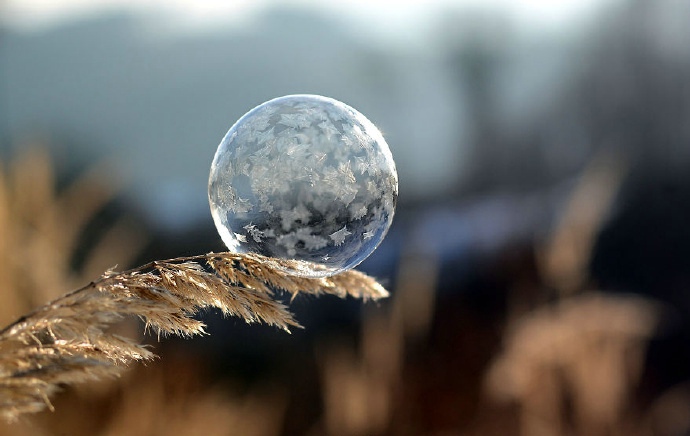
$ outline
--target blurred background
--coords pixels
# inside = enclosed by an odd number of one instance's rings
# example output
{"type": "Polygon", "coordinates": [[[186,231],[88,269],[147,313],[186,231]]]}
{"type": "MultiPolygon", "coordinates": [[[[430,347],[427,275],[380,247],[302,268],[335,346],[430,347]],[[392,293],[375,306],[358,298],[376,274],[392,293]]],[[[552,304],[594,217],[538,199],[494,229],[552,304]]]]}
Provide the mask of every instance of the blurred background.
{"type": "MultiPolygon", "coordinates": [[[[0,0],[0,314],[3,324],[115,266],[121,269],[151,260],[224,250],[210,217],[207,196],[208,169],[221,137],[244,112],[269,99],[286,94],[311,93],[337,98],[361,111],[383,131],[397,164],[401,189],[395,221],[384,243],[358,268],[376,277],[393,293],[389,300],[374,304],[334,298],[297,298],[290,306],[305,329],[291,334],[206,313],[209,336],[186,341],[146,337],[162,358],[119,379],[67,390],[55,400],[56,409],[1,428],[0,434],[75,435],[552,435],[689,435],[690,431],[690,55],[690,3],[682,0],[539,0],[271,1],[0,0]]],[[[141,335],[139,326],[124,324],[123,334],[141,335]]]]}

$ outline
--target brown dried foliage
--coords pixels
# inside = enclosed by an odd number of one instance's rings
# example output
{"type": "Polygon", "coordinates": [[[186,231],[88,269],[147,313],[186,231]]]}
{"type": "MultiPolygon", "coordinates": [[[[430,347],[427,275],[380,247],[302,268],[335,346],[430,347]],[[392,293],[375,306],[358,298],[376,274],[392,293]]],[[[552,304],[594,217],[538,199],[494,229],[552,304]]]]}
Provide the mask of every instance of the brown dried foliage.
{"type": "Polygon", "coordinates": [[[536,436],[569,435],[605,436],[658,434],[648,428],[648,413],[636,402],[645,362],[645,355],[649,341],[657,332],[663,317],[664,307],[650,298],[590,290],[593,285],[588,269],[597,236],[606,220],[627,169],[625,157],[605,152],[595,157],[580,178],[564,208],[564,213],[547,242],[536,252],[542,284],[556,291],[557,301],[536,303],[530,311],[524,301],[513,304],[512,315],[503,336],[503,350],[495,356],[487,371],[485,385],[487,397],[492,403],[517,406],[517,422],[512,425],[513,434],[536,436]]]}
{"type": "Polygon", "coordinates": [[[87,226],[104,207],[115,198],[118,190],[118,183],[104,165],[95,166],[79,176],[65,187],[58,188],[51,158],[45,148],[31,147],[4,165],[0,161],[0,266],[0,289],[2,296],[0,307],[0,325],[5,325],[28,311],[60,296],[68,289],[73,289],[91,280],[113,264],[129,265],[147,241],[143,231],[133,218],[126,215],[116,220],[112,226],[102,226],[102,233],[95,238],[81,266],[75,269],[71,262],[82,241],[82,234],[87,226]]]}
{"type": "Polygon", "coordinates": [[[286,275],[285,270],[294,266],[291,261],[272,259],[254,254],[211,253],[204,255],[157,261],[122,273],[108,272],[98,280],[67,294],[21,318],[0,331],[0,414],[11,420],[25,413],[38,411],[50,406],[49,397],[62,384],[71,384],[118,373],[123,367],[132,362],[150,360],[154,355],[144,346],[109,332],[105,329],[123,317],[134,315],[144,320],[147,329],[151,328],[159,334],[173,334],[186,337],[205,333],[203,322],[192,318],[200,309],[215,308],[227,315],[239,316],[249,323],[260,322],[276,326],[286,331],[299,326],[285,306],[274,298],[273,290],[282,290],[294,296],[301,292],[316,294],[328,293],[343,297],[348,295],[365,299],[378,299],[387,296],[386,290],[371,277],[354,270],[323,278],[309,278],[286,275]]]}

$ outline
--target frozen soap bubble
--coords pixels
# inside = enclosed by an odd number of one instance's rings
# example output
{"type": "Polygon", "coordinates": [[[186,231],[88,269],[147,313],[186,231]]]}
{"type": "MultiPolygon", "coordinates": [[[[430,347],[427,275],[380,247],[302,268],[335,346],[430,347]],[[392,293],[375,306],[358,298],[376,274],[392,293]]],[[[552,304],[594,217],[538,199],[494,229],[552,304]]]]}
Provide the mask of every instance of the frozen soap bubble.
{"type": "Polygon", "coordinates": [[[394,214],[398,191],[397,173],[390,150],[379,130],[359,112],[340,101],[316,95],[291,95],[270,100],[249,111],[232,126],[219,145],[212,164],[209,181],[209,198],[212,215],[218,231],[230,251],[243,253],[250,252],[295,261],[287,272],[296,275],[314,277],[329,276],[356,266],[373,252],[388,231],[394,214]]]}

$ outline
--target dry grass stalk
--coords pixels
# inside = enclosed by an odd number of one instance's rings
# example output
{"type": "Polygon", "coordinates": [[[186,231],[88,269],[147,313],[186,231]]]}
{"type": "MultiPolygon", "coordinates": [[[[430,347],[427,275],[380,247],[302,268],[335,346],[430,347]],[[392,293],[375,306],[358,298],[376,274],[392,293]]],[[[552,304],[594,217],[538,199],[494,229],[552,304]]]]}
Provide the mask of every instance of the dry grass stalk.
{"type": "Polygon", "coordinates": [[[148,239],[143,233],[142,226],[126,215],[118,219],[112,226],[103,226],[101,234],[94,235],[93,244],[87,251],[83,265],[77,268],[72,264],[77,248],[85,242],[82,237],[86,228],[106,206],[114,200],[118,190],[118,184],[106,175],[111,173],[100,165],[80,175],[65,187],[58,189],[54,169],[47,149],[37,144],[24,151],[5,165],[0,161],[0,252],[2,304],[0,304],[0,325],[5,325],[28,311],[60,296],[67,289],[73,289],[97,276],[111,264],[130,265],[148,239]]]}
{"type": "MultiPolygon", "coordinates": [[[[209,386],[202,380],[200,362],[169,356],[164,365],[152,365],[129,373],[111,408],[111,414],[108,418],[98,417],[97,426],[80,434],[92,436],[180,436],[193,435],[216,436],[231,436],[240,434],[244,436],[264,436],[279,435],[287,407],[288,398],[284,390],[269,384],[259,384],[243,394],[231,393],[216,383],[209,386]]],[[[66,434],[78,436],[63,426],[61,430],[66,434]]],[[[84,420],[82,410],[80,422],[84,420]]]]}
{"type": "Polygon", "coordinates": [[[607,436],[643,434],[635,408],[635,390],[641,378],[647,344],[655,332],[661,316],[661,307],[651,300],[638,297],[584,291],[592,280],[588,270],[597,237],[611,210],[627,171],[625,156],[604,152],[594,158],[578,181],[549,240],[536,254],[543,284],[557,291],[557,301],[525,313],[523,301],[514,305],[504,340],[505,349],[494,360],[486,376],[486,392],[494,399],[512,402],[517,405],[520,423],[518,434],[534,436],[576,435],[607,436]]]}
{"type": "Polygon", "coordinates": [[[611,211],[613,203],[626,174],[627,166],[623,156],[610,152],[601,152],[591,161],[579,179],[563,210],[563,214],[547,243],[537,253],[540,268],[545,284],[554,288],[564,297],[574,294],[586,286],[589,278],[588,266],[597,236],[611,211]]]}
{"type": "Polygon", "coordinates": [[[150,360],[154,356],[146,347],[106,331],[107,327],[124,317],[134,315],[142,319],[147,327],[161,334],[173,334],[187,337],[204,333],[204,323],[191,317],[201,309],[217,308],[227,315],[237,316],[250,323],[261,322],[286,329],[299,326],[285,306],[273,298],[273,290],[282,290],[295,296],[299,293],[347,295],[365,299],[379,299],[387,296],[387,291],[371,277],[356,271],[349,271],[327,278],[309,278],[286,275],[283,270],[294,266],[292,262],[268,258],[253,254],[211,253],[203,255],[154,262],[120,273],[108,272],[96,281],[65,295],[19,319],[0,331],[0,414],[10,421],[25,413],[35,412],[51,406],[49,398],[62,384],[70,384],[119,373],[120,369],[132,362],[150,360]]]}
{"type": "Polygon", "coordinates": [[[487,378],[488,393],[496,399],[515,401],[521,406],[521,435],[549,436],[563,434],[580,435],[633,435],[634,420],[630,416],[632,396],[642,373],[647,342],[654,333],[661,315],[660,307],[649,300],[632,296],[611,296],[592,292],[565,299],[552,306],[546,306],[515,323],[505,338],[505,350],[493,363],[487,378]],[[574,422],[567,418],[570,413],[574,422]]]}
{"type": "Polygon", "coordinates": [[[381,434],[395,430],[392,419],[399,399],[395,396],[403,389],[403,377],[405,349],[409,344],[425,340],[431,326],[436,300],[434,291],[440,266],[437,257],[428,253],[422,254],[416,253],[403,256],[400,265],[395,296],[383,310],[367,311],[363,319],[359,348],[355,351],[340,343],[329,345],[319,357],[324,406],[323,433],[334,436],[353,436],[381,434]]]}

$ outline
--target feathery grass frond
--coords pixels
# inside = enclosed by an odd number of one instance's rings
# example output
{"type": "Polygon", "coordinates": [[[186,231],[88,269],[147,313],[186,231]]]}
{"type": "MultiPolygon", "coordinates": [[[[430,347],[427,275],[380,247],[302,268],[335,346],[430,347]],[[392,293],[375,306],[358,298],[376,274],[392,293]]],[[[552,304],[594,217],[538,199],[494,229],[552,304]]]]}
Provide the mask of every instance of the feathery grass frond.
{"type": "Polygon", "coordinates": [[[273,298],[273,290],[282,290],[295,296],[301,292],[313,294],[330,294],[374,300],[388,296],[387,291],[371,277],[357,271],[348,271],[331,277],[313,278],[290,276],[284,272],[295,266],[293,261],[274,259],[255,254],[212,253],[153,262],[124,272],[107,272],[99,279],[25,315],[0,331],[0,415],[11,420],[25,413],[35,412],[51,406],[48,398],[63,384],[70,384],[116,374],[131,362],[151,360],[154,356],[145,346],[108,332],[107,327],[126,316],[139,316],[147,327],[161,334],[172,334],[187,337],[204,333],[204,323],[192,317],[201,309],[216,308],[224,314],[240,317],[249,323],[260,322],[273,325],[289,332],[289,327],[299,327],[286,306],[273,298]]]}

